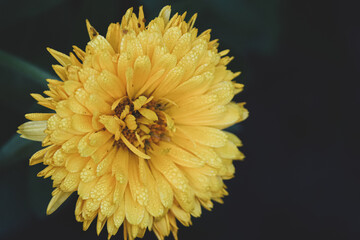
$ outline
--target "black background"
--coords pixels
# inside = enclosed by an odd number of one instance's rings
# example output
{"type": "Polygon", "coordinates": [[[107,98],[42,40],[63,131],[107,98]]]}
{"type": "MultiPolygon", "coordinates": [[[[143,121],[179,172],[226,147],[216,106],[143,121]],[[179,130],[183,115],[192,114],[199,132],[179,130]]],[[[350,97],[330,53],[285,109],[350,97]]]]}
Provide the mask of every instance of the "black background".
{"type": "MultiPolygon", "coordinates": [[[[0,57],[0,106],[1,110],[0,161],[0,239],[107,239],[106,230],[97,238],[94,223],[87,232],[82,232],[82,225],[76,222],[73,213],[75,202],[75,196],[50,217],[44,214],[50,197],[51,181],[35,178],[41,166],[27,167],[27,160],[38,146],[13,138],[17,126],[25,121],[24,114],[42,108],[36,107],[28,93],[45,91],[45,81],[29,76],[27,71],[7,60],[14,56],[36,66],[53,75],[51,67],[55,62],[45,50],[48,46],[68,54],[73,44],[83,48],[88,40],[85,25],[86,17],[101,34],[105,34],[108,23],[119,21],[128,7],[144,5],[145,16],[149,20],[156,16],[163,5],[172,4],[172,13],[187,11],[191,14],[198,12],[199,16],[196,25],[201,31],[212,28],[213,38],[220,38],[220,49],[230,49],[235,59],[229,66],[234,71],[242,71],[242,75],[236,80],[245,84],[245,91],[236,97],[236,101],[246,101],[251,117],[231,130],[240,136],[244,143],[242,150],[247,156],[244,162],[236,162],[236,177],[226,182],[230,193],[223,205],[216,204],[212,212],[204,211],[201,218],[194,219],[191,228],[180,227],[179,239],[242,239],[246,240],[289,239],[360,239],[359,136],[359,93],[360,35],[358,9],[349,1],[211,0],[185,1],[136,1],[124,0],[112,1],[20,0],[16,1],[2,0],[0,4],[0,51],[8,53],[0,57]]],[[[145,239],[155,239],[153,233],[146,233],[145,239]]],[[[121,233],[113,239],[123,239],[121,233]]]]}

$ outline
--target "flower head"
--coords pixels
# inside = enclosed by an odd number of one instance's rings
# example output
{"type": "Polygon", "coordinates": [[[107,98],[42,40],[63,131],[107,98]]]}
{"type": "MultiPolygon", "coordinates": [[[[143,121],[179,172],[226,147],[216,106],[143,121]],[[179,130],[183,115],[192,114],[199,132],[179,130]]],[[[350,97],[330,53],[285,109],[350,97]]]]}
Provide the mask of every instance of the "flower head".
{"type": "Polygon", "coordinates": [[[106,224],[109,238],[123,225],[124,238],[132,239],[144,236],[146,229],[153,231],[160,240],[171,233],[177,238],[177,221],[186,226],[191,225],[191,216],[199,217],[203,208],[210,210],[214,201],[222,203],[222,198],[227,194],[223,180],[232,178],[234,173],[233,160],[241,160],[245,156],[237,149],[242,143],[234,134],[221,130],[245,119],[248,113],[242,104],[231,102],[233,97],[242,90],[243,85],[231,81],[240,73],[233,73],[225,66],[233,59],[227,56],[228,50],[218,52],[217,40],[210,41],[210,30],[199,34],[194,25],[196,13],[188,22],[184,20],[186,14],[170,16],[170,6],[165,6],[158,16],[146,25],[142,6],[137,17],[130,8],[123,17],[121,23],[111,23],[105,37],[101,36],[87,21],[90,40],[84,51],[74,45],[73,53],[67,55],[48,48],[50,53],[61,64],[52,66],[61,80],[48,79],[49,90],[43,92],[47,96],[32,94],[39,104],[54,111],[50,113],[32,113],[25,115],[29,121],[18,127],[22,137],[41,142],[44,148],[34,154],[30,160],[30,165],[42,163],[46,166],[37,176],[51,177],[55,189],[46,212],[50,215],[75,191],[78,195],[75,211],[76,220],[82,222],[85,231],[95,219],[98,235],[106,224]]]}

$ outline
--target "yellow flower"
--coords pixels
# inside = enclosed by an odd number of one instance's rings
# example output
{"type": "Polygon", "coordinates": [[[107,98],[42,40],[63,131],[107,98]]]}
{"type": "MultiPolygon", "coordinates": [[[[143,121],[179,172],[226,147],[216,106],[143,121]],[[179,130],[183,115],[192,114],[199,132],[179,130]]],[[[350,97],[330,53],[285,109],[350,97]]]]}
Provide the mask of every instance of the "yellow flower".
{"type": "Polygon", "coordinates": [[[242,104],[231,102],[233,97],[242,90],[243,85],[231,81],[241,73],[233,73],[225,67],[233,58],[227,56],[228,50],[218,52],[218,40],[210,40],[210,29],[200,34],[194,26],[196,14],[186,23],[185,14],[170,16],[170,5],[161,10],[159,16],[146,25],[142,6],[137,17],[130,8],[123,17],[121,23],[111,23],[105,37],[101,36],[87,21],[90,40],[84,51],[75,46],[69,56],[51,49],[47,49],[61,65],[53,65],[54,70],[61,80],[48,79],[49,90],[43,92],[46,96],[32,94],[39,104],[53,110],[53,113],[32,113],[25,115],[29,121],[20,126],[18,132],[25,138],[36,141],[41,141],[44,148],[34,154],[30,160],[30,165],[41,163],[47,166],[37,175],[44,178],[51,177],[55,189],[47,209],[47,214],[54,212],[73,192],[77,192],[78,198],[75,209],[76,220],[83,223],[83,229],[87,230],[92,221],[96,218],[96,227],[98,235],[106,224],[109,237],[116,234],[122,224],[125,240],[144,236],[146,229],[154,231],[158,239],[162,239],[171,232],[177,240],[177,220],[185,226],[191,225],[191,216],[199,217],[203,207],[210,211],[214,201],[222,203],[222,198],[227,194],[223,180],[232,178],[234,173],[233,160],[245,158],[238,148],[242,143],[234,134],[221,130],[245,119],[249,114],[242,104]]]}

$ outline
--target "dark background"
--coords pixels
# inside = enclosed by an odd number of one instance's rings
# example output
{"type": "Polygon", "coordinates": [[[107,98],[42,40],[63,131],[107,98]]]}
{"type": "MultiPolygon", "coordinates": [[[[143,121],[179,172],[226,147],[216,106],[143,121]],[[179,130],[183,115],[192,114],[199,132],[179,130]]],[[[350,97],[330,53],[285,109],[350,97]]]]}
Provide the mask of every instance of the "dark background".
{"type": "MultiPolygon", "coordinates": [[[[212,212],[204,211],[201,218],[193,219],[193,227],[180,227],[179,239],[242,239],[247,240],[360,239],[359,136],[359,98],[360,28],[357,9],[350,1],[213,0],[181,1],[147,0],[141,1],[119,0],[108,1],[24,0],[0,0],[0,107],[1,112],[0,161],[0,239],[12,240],[28,238],[45,239],[107,239],[106,230],[97,238],[94,223],[87,232],[82,232],[82,224],[76,222],[73,214],[75,202],[75,196],[51,216],[45,216],[46,206],[50,199],[51,181],[35,177],[41,166],[27,167],[28,159],[39,145],[13,137],[18,125],[24,122],[24,113],[45,109],[36,107],[28,93],[45,91],[45,76],[53,75],[51,67],[55,62],[44,48],[48,46],[68,54],[74,44],[83,49],[88,39],[85,24],[86,17],[101,34],[105,34],[109,23],[119,21],[128,7],[144,5],[145,15],[148,20],[154,18],[165,4],[172,4],[172,13],[186,11],[190,14],[199,13],[196,25],[201,31],[212,28],[212,37],[220,39],[220,49],[230,49],[235,59],[230,65],[231,70],[244,72],[237,80],[245,84],[245,91],[235,98],[239,101],[246,101],[251,117],[231,130],[240,136],[244,143],[242,150],[247,156],[244,162],[236,162],[236,178],[227,181],[230,194],[223,205],[216,204],[212,212]]],[[[155,239],[153,233],[146,233],[145,239],[155,239]]],[[[123,239],[121,233],[113,239],[123,239]]]]}

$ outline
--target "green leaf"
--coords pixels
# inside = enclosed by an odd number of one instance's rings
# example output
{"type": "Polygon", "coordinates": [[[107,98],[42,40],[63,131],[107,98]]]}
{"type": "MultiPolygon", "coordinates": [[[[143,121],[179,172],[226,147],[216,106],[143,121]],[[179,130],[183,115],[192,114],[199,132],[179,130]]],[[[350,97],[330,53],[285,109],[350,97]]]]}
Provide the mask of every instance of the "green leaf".
{"type": "Polygon", "coordinates": [[[30,96],[30,93],[35,92],[40,92],[47,88],[45,78],[55,78],[51,74],[19,58],[0,50],[0,80],[1,84],[0,93],[0,103],[3,109],[3,111],[14,116],[14,113],[18,113],[22,116],[27,111],[31,104],[35,102],[30,96]]]}
{"type": "Polygon", "coordinates": [[[12,70],[17,73],[23,75],[32,80],[37,84],[43,87],[46,87],[46,83],[45,79],[49,78],[53,78],[55,77],[51,74],[19,58],[12,55],[1,50],[0,51],[0,66],[12,70]]]}
{"type": "Polygon", "coordinates": [[[19,134],[16,134],[11,137],[9,141],[4,144],[0,149],[0,168],[15,164],[25,158],[30,158],[31,155],[41,148],[41,143],[21,138],[19,134]]]}

